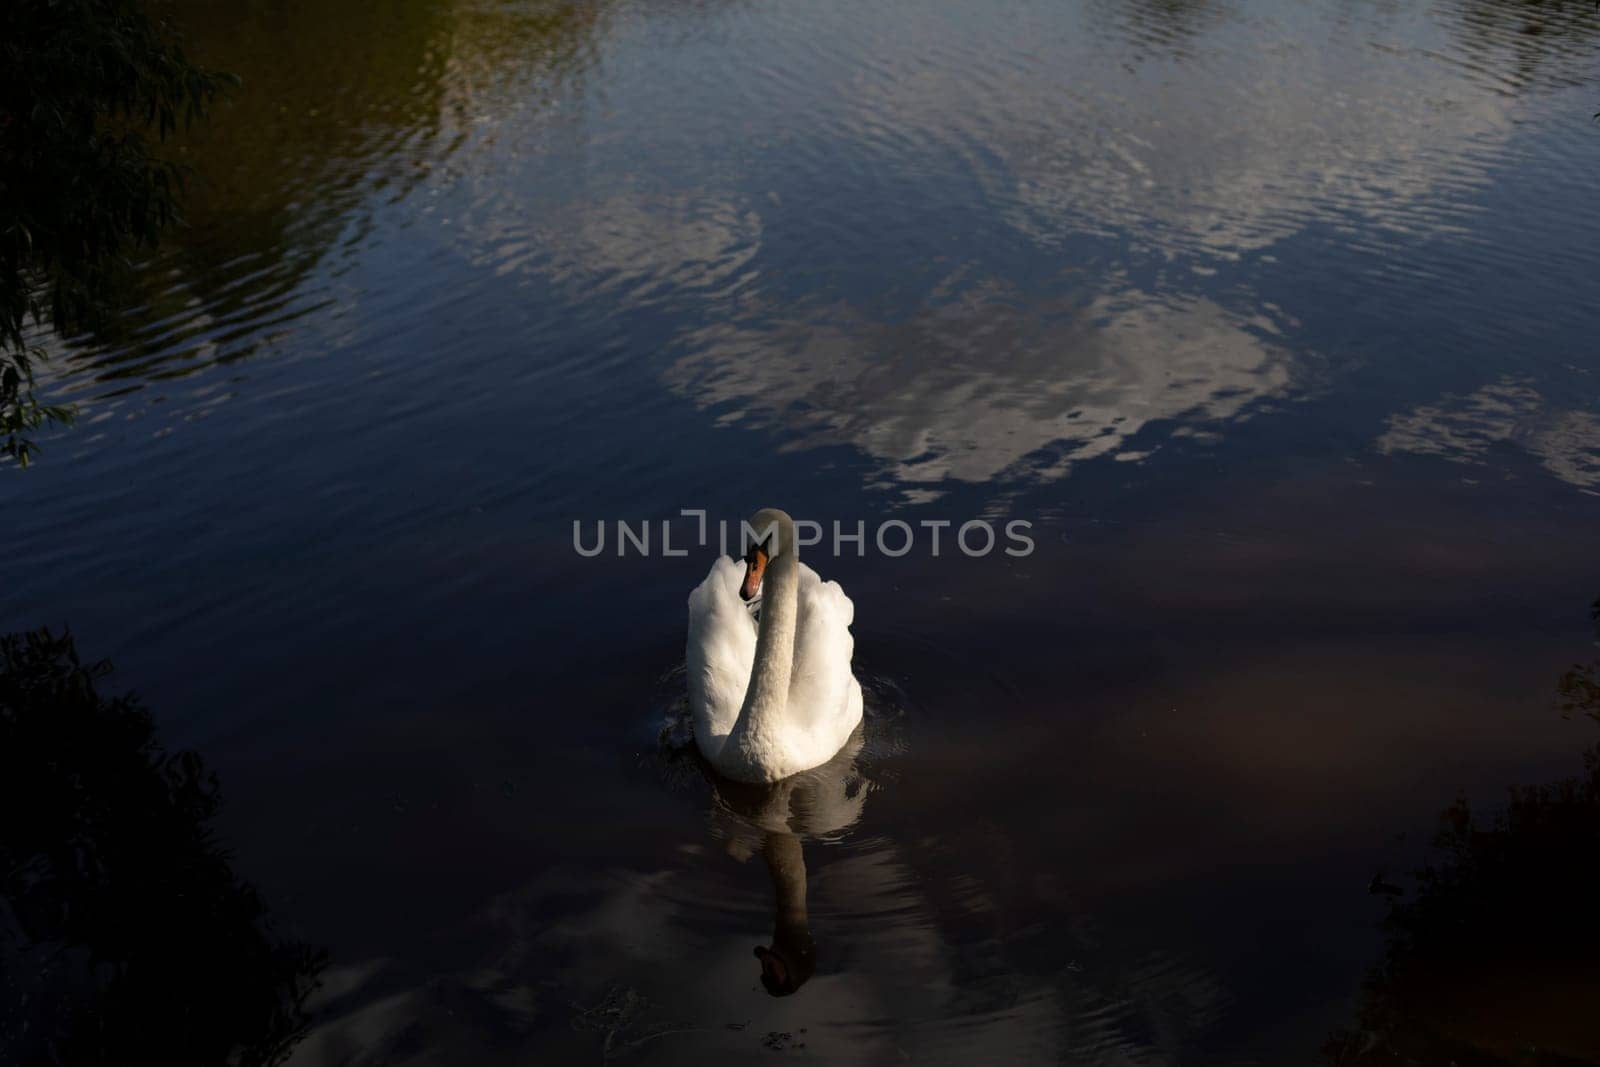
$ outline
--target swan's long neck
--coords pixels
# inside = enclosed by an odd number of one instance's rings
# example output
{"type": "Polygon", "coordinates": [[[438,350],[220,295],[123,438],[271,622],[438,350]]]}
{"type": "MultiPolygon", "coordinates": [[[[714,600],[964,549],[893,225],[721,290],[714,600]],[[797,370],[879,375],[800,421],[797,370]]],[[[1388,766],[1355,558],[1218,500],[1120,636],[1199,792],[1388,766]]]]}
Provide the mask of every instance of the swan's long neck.
{"type": "Polygon", "coordinates": [[[809,939],[808,918],[806,894],[806,868],[800,842],[795,835],[787,833],[775,833],[768,836],[764,844],[763,852],[774,884],[775,898],[775,942],[792,942],[809,939]]]}
{"type": "Polygon", "coordinates": [[[770,773],[772,754],[781,751],[782,726],[793,667],[798,604],[798,557],[792,521],[779,526],[779,550],[765,570],[759,627],[753,667],[738,720],[729,736],[729,743],[752,759],[760,759],[770,773]]]}
{"type": "Polygon", "coordinates": [[[767,838],[763,851],[774,884],[775,898],[775,920],[772,949],[778,953],[783,967],[783,992],[793,993],[813,975],[815,967],[815,943],[809,929],[806,899],[806,868],[799,838],[790,833],[775,833],[767,838]]]}
{"type": "Polygon", "coordinates": [[[771,833],[763,844],[762,853],[766,858],[766,868],[773,878],[773,892],[776,915],[773,925],[773,944],[811,945],[811,919],[806,915],[805,898],[805,856],[800,849],[800,839],[792,833],[771,833]]]}

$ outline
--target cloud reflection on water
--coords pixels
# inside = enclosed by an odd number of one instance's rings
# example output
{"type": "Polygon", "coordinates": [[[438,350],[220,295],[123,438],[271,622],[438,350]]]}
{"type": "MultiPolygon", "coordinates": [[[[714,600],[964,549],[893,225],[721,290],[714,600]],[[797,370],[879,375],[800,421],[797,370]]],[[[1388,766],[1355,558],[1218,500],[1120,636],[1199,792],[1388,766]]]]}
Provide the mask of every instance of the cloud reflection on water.
{"type": "Polygon", "coordinates": [[[1087,233],[1123,242],[1140,254],[1231,258],[1262,249],[1320,223],[1333,225],[1355,242],[1372,243],[1389,234],[1466,236],[1478,209],[1463,195],[1487,185],[1516,126],[1519,99],[1504,91],[1495,67],[1461,62],[1450,54],[1448,21],[1417,10],[1354,13],[1336,9],[1271,6],[1143,3],[1060,8],[1020,4],[1011,19],[984,21],[981,34],[959,17],[874,26],[853,99],[859,129],[890,126],[908,143],[942,145],[962,154],[982,180],[990,200],[1021,231],[1049,246],[1087,233]]]}
{"type": "MultiPolygon", "coordinates": [[[[848,16],[851,30],[835,39],[854,62],[797,129],[789,160],[803,187],[969,171],[983,191],[964,230],[997,221],[1036,246],[1025,271],[999,257],[958,258],[944,276],[908,272],[889,311],[841,284],[795,298],[781,286],[784,277],[827,277],[846,257],[921,246],[929,219],[915,212],[842,219],[835,204],[808,201],[817,243],[801,251],[786,243],[793,208],[740,188],[771,178],[744,153],[707,186],[596,197],[540,225],[505,223],[524,237],[489,248],[498,270],[543,255],[543,274],[634,308],[661,307],[685,313],[670,325],[668,384],[723,421],[782,434],[781,448],[850,445],[869,459],[870,477],[918,502],[941,494],[940,482],[1050,481],[1093,458],[1142,459],[1166,439],[1145,431],[1173,419],[1175,434],[1217,436],[1297,388],[1295,348],[1274,325],[1288,318],[1234,278],[1225,290],[1208,280],[1225,264],[1313,230],[1331,234],[1345,258],[1388,256],[1383,271],[1431,277],[1480,252],[1479,197],[1509,157],[1530,89],[1550,87],[1551,78],[1505,81],[1504,53],[1520,32],[1493,3],[1360,13],[1201,4],[1090,5],[1065,9],[1022,3],[1003,21],[947,10],[908,20],[900,9],[820,9],[804,16],[809,34],[848,16]],[[1065,243],[1086,237],[1118,249],[1087,285],[1065,243]],[[1396,251],[1420,241],[1448,246],[1440,258],[1396,251]],[[1040,251],[1055,257],[1052,281],[1037,283],[1040,251]],[[1189,257],[1193,272],[1143,268],[1189,257]]],[[[775,80],[799,84],[817,56],[780,49],[769,58],[775,80]]],[[[764,91],[751,101],[756,127],[792,128],[785,100],[764,91]]],[[[1590,48],[1564,15],[1560,69],[1590,48]]],[[[624,79],[614,105],[651,108],[624,79]]],[[[757,16],[750,33],[783,31],[757,16]]],[[[934,204],[946,191],[936,181],[923,190],[934,204]]]]}
{"type": "Polygon", "coordinates": [[[1562,481],[1591,493],[1600,487],[1600,419],[1593,412],[1556,407],[1528,383],[1504,377],[1467,395],[1447,395],[1434,404],[1425,404],[1390,416],[1385,432],[1375,442],[1376,449],[1383,454],[1405,453],[1438,456],[1457,463],[1479,466],[1490,465],[1496,447],[1514,446],[1534,456],[1545,470],[1562,481]]]}
{"type": "Polygon", "coordinates": [[[980,283],[954,299],[931,303],[903,322],[875,320],[846,304],[812,315],[773,314],[704,327],[684,339],[689,352],[667,372],[670,384],[729,421],[784,428],[793,448],[848,443],[873,458],[883,476],[911,491],[944,481],[981,482],[1003,475],[1046,481],[1065,475],[1076,462],[1104,456],[1138,460],[1126,447],[1147,427],[1160,420],[1179,420],[1185,429],[1245,417],[1252,402],[1284,393],[1290,382],[1290,359],[1275,342],[1276,329],[1264,315],[1247,321],[1205,298],[1150,294],[1114,279],[1105,293],[1031,300],[1000,282],[980,283]]]}

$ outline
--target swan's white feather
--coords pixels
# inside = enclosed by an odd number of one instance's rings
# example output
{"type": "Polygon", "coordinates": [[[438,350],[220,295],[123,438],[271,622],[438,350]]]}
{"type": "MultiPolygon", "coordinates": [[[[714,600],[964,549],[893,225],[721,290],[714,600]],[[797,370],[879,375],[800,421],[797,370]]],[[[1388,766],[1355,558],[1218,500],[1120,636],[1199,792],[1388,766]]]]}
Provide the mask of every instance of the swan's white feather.
{"type": "Polygon", "coordinates": [[[829,760],[838,752],[862,716],[862,696],[860,687],[852,672],[853,637],[848,628],[853,620],[854,606],[837,581],[822,581],[815,571],[801,562],[794,667],[789,690],[789,716],[804,732],[813,746],[804,764],[813,767],[829,760]]]}
{"type": "MultiPolygon", "coordinates": [[[[739,594],[744,568],[725,555],[715,560],[706,578],[690,595],[686,665],[689,699],[694,718],[694,734],[703,752],[712,744],[718,751],[737,720],[753,665],[757,634],[756,623],[739,594]]],[[[716,760],[708,751],[706,758],[716,760]]]]}
{"type": "MultiPolygon", "coordinates": [[[[840,751],[862,719],[862,691],[851,670],[853,604],[837,581],[824,581],[804,562],[798,564],[798,598],[794,654],[780,753],[773,753],[774,762],[798,769],[820,766],[840,751]]],[[[737,723],[754,663],[758,625],[739,595],[744,567],[725,555],[714,562],[706,578],[690,595],[687,658],[688,687],[696,740],[705,757],[717,766],[724,742],[737,723]]]]}

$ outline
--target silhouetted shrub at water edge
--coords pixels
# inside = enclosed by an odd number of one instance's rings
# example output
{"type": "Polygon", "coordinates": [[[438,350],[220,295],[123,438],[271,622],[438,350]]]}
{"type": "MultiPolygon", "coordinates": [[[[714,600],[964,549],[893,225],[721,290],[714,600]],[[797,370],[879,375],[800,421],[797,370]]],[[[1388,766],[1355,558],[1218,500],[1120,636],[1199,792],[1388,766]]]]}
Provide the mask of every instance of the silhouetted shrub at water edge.
{"type": "MultiPolygon", "coordinates": [[[[1359,1026],[1334,1034],[1326,1049],[1328,1061],[1341,1064],[1571,1064],[1600,1062],[1600,744],[1585,751],[1583,775],[1532,787],[1513,786],[1505,806],[1485,815],[1461,799],[1442,812],[1436,858],[1416,873],[1414,890],[1392,902],[1385,924],[1389,939],[1385,956],[1366,981],[1359,1026]]],[[[1599,659],[1569,670],[1559,685],[1561,709],[1600,721],[1600,663],[1599,659]]]]}
{"type": "Polygon", "coordinates": [[[0,1064],[273,1064],[281,1062],[306,1028],[304,1000],[316,987],[324,956],[311,947],[272,935],[260,896],[235,875],[209,824],[220,806],[217,781],[194,752],[169,753],[157,746],[152,718],[132,695],[105,697],[95,688],[110,666],[81,664],[70,636],[39,631],[0,638],[0,1064]]]}

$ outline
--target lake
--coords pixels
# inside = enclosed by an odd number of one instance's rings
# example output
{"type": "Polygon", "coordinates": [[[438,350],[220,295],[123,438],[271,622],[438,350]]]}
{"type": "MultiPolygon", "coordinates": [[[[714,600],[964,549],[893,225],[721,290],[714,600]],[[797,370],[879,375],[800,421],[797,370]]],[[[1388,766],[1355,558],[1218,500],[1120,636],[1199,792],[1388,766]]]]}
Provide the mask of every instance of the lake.
{"type": "MultiPolygon", "coordinates": [[[[79,426],[44,437],[37,467],[0,478],[9,534],[0,630],[64,625],[152,708],[164,744],[200,752],[226,797],[217,830],[281,927],[329,951],[312,1026],[291,1064],[676,1062],[780,1054],[831,1062],[1311,1063],[1361,1013],[1363,979],[1385,953],[1383,879],[1408,889],[1442,813],[1459,796],[1491,809],[1510,786],[1577,774],[1595,725],[1556,709],[1561,673],[1595,654],[1588,607],[1600,591],[1600,247],[1600,15],[1591,3],[1494,0],[1004,0],[930,3],[401,0],[211,4],[170,5],[200,60],[242,76],[237,97],[181,146],[194,169],[188,227],[141,269],[137,294],[106,336],[53,342],[47,392],[79,405],[79,426]],[[769,505],[866,539],[802,553],[855,600],[855,668],[868,693],[865,735],[786,831],[762,823],[764,803],[708,779],[683,745],[685,599],[717,555],[715,527],[769,505]],[[803,942],[809,976],[792,996],[768,996],[753,945],[803,942]],[[965,554],[951,540],[963,523],[1022,521],[1033,551],[965,554]],[[654,551],[577,551],[615,523],[651,525],[654,551]],[[884,551],[874,533],[896,519],[912,532],[909,552],[884,551]]],[[[1600,1054],[1592,1024],[1562,1054],[1600,1054]]]]}

